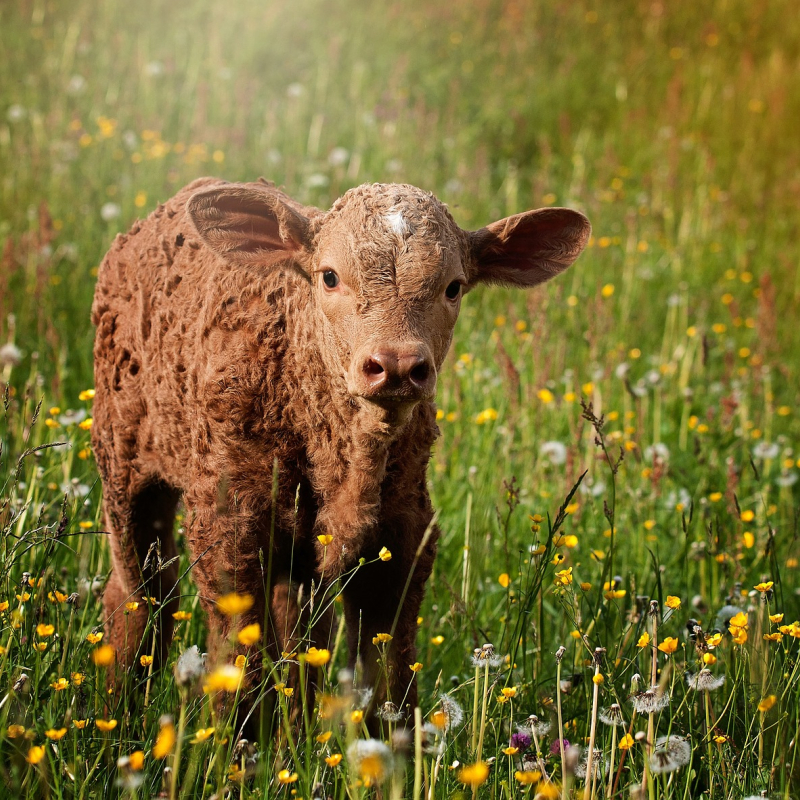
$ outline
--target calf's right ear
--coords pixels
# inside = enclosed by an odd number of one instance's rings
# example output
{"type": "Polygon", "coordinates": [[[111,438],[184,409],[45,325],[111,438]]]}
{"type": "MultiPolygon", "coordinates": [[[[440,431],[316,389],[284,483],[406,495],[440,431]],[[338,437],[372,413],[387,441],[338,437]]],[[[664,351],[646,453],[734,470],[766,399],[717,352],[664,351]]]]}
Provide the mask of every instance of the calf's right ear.
{"type": "Polygon", "coordinates": [[[274,193],[236,184],[224,184],[200,191],[190,197],[186,206],[187,212],[203,242],[226,261],[238,265],[260,270],[282,261],[292,260],[294,267],[303,272],[304,255],[311,241],[310,220],[284,202],[274,193]]]}

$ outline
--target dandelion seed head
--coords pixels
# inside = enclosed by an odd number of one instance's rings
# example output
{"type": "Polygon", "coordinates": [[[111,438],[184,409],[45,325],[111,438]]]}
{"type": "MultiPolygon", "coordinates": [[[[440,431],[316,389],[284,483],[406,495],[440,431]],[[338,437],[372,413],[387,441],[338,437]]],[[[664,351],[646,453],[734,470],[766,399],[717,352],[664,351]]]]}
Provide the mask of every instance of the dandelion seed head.
{"type": "Polygon", "coordinates": [[[648,689],[632,696],[631,700],[637,713],[644,714],[656,713],[662,710],[668,706],[670,701],[670,697],[669,693],[664,691],[658,686],[653,686],[648,689]]]}
{"type": "Polygon", "coordinates": [[[669,736],[663,736],[658,738],[650,760],[651,771],[655,773],[665,773],[672,772],[689,763],[691,757],[692,747],[686,738],[678,735],[673,734],[669,736]]]}
{"type": "Polygon", "coordinates": [[[619,704],[614,703],[607,709],[602,709],[599,713],[599,719],[606,725],[612,726],[613,725],[619,726],[624,725],[625,721],[619,704]]]}
{"type": "Polygon", "coordinates": [[[196,680],[203,674],[205,665],[205,655],[201,654],[197,645],[193,645],[182,653],[175,664],[174,671],[176,682],[181,686],[188,686],[196,680]]]}
{"type": "Polygon", "coordinates": [[[719,688],[724,684],[725,679],[724,675],[718,676],[714,676],[712,672],[708,669],[703,669],[695,674],[687,674],[686,678],[688,686],[696,691],[714,691],[719,688]]]}
{"type": "Polygon", "coordinates": [[[347,749],[347,758],[352,770],[357,773],[367,785],[381,782],[392,770],[392,752],[386,744],[378,740],[372,739],[354,741],[347,749]]]}
{"type": "Polygon", "coordinates": [[[404,716],[403,712],[391,701],[387,701],[377,710],[377,716],[388,722],[396,722],[402,720],[404,716]]]}

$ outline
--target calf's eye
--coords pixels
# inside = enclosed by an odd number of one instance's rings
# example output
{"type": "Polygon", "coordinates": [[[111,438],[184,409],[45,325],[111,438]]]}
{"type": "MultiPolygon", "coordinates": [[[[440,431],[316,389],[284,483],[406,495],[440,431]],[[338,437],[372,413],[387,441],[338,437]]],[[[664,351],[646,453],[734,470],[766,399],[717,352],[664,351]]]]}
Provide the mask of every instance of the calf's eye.
{"type": "Polygon", "coordinates": [[[334,271],[330,270],[325,270],[323,273],[323,282],[327,288],[332,289],[338,285],[340,280],[338,276],[334,271]]]}
{"type": "Polygon", "coordinates": [[[445,291],[445,295],[449,300],[454,300],[458,297],[461,290],[461,285],[459,281],[452,281],[447,287],[445,291]]]}

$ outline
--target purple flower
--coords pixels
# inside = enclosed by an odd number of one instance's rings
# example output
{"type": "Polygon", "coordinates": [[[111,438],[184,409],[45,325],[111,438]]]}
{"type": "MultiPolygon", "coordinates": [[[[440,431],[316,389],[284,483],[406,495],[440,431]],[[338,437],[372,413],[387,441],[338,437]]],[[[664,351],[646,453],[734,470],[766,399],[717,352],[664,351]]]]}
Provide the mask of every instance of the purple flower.
{"type": "MultiPolygon", "coordinates": [[[[560,752],[560,740],[556,738],[552,743],[550,747],[550,755],[558,755],[560,752]]],[[[570,743],[568,740],[564,739],[563,742],[565,750],[569,749],[570,743]]]]}
{"type": "Polygon", "coordinates": [[[512,735],[510,739],[510,746],[518,748],[518,750],[523,752],[529,748],[532,742],[532,737],[521,731],[512,735]]]}

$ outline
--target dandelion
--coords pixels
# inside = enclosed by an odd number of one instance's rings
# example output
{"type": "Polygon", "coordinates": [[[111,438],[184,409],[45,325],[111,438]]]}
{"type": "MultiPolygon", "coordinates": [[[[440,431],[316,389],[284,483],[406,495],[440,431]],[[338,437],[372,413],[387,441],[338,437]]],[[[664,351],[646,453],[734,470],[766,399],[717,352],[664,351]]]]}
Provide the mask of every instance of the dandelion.
{"type": "Polygon", "coordinates": [[[239,631],[237,635],[237,639],[240,644],[244,646],[249,647],[257,643],[261,637],[261,629],[258,622],[246,626],[239,631]]]}
{"type": "Polygon", "coordinates": [[[552,465],[560,465],[565,463],[567,458],[567,449],[565,445],[558,441],[547,441],[542,444],[539,450],[540,456],[547,458],[552,465]]]}
{"type": "Polygon", "coordinates": [[[465,766],[458,772],[458,781],[475,789],[487,780],[489,772],[489,765],[483,761],[465,766]]]}
{"type": "Polygon", "coordinates": [[[602,772],[606,772],[607,764],[604,764],[603,753],[599,748],[592,751],[592,758],[591,767],[589,767],[589,750],[585,751],[581,760],[574,768],[574,776],[578,778],[585,779],[590,768],[591,770],[591,776],[594,781],[600,778],[602,772]]]}
{"type": "Polygon", "coordinates": [[[472,659],[472,665],[478,667],[484,667],[487,665],[493,668],[499,667],[504,659],[495,652],[494,647],[491,643],[486,643],[480,648],[474,648],[472,659]]]}
{"type": "Polygon", "coordinates": [[[672,772],[689,763],[691,759],[691,746],[685,737],[674,734],[658,738],[650,758],[650,768],[653,773],[665,773],[672,772]]]}
{"type": "Polygon", "coordinates": [[[687,674],[686,678],[688,687],[696,691],[702,691],[709,692],[714,691],[722,686],[725,680],[725,675],[715,677],[711,671],[706,668],[695,674],[687,674]]]}
{"type": "Polygon", "coordinates": [[[392,753],[389,747],[381,741],[373,739],[355,740],[347,749],[347,759],[352,769],[362,780],[366,786],[371,786],[382,782],[392,770],[392,753]]]}
{"type": "Polygon", "coordinates": [[[248,594],[238,594],[234,592],[222,596],[217,600],[216,604],[219,611],[225,615],[231,617],[242,614],[249,610],[254,605],[254,599],[252,595],[248,594]]]}
{"type": "Polygon", "coordinates": [[[396,705],[390,701],[385,701],[376,713],[378,717],[388,722],[392,723],[397,722],[403,719],[404,715],[402,711],[400,711],[396,705]]]}
{"type": "Polygon", "coordinates": [[[173,670],[176,681],[179,686],[188,686],[198,679],[204,673],[204,664],[205,658],[199,651],[198,646],[194,645],[184,651],[178,659],[173,670]]]}
{"type": "Polygon", "coordinates": [[[462,724],[464,718],[464,714],[463,710],[456,700],[448,695],[440,695],[440,709],[435,712],[431,718],[431,722],[438,728],[447,733],[458,727],[462,724]]]}
{"type": "Polygon", "coordinates": [[[633,695],[631,699],[636,712],[640,714],[651,714],[658,713],[669,705],[670,699],[669,693],[662,690],[660,686],[656,685],[644,691],[633,695]]]}

